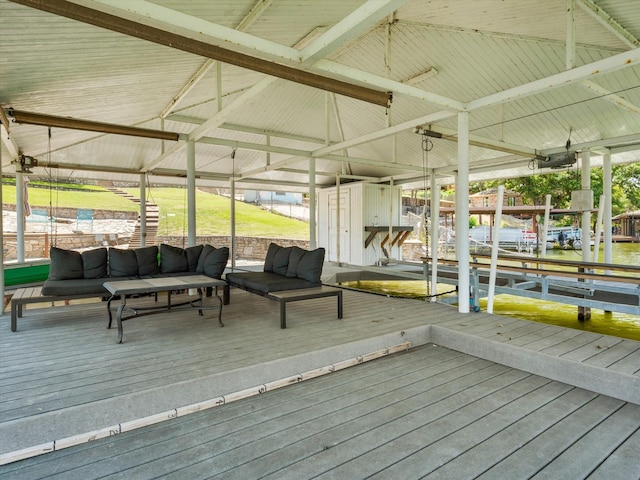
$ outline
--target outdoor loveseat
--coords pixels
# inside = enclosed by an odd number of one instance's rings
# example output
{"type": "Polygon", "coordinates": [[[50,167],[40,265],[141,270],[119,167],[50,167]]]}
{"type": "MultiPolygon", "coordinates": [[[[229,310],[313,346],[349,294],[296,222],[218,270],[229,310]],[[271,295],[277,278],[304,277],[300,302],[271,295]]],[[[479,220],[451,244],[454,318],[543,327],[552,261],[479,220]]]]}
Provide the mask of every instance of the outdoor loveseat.
{"type": "Polygon", "coordinates": [[[281,328],[286,328],[286,304],[290,302],[332,296],[336,296],[338,300],[338,318],[342,318],[342,289],[322,285],[321,278],[325,255],[325,249],[306,250],[296,246],[286,247],[271,243],[266,254],[263,271],[259,272],[249,271],[227,273],[225,276],[228,286],[239,288],[265,297],[280,302],[280,318],[281,328]]]}

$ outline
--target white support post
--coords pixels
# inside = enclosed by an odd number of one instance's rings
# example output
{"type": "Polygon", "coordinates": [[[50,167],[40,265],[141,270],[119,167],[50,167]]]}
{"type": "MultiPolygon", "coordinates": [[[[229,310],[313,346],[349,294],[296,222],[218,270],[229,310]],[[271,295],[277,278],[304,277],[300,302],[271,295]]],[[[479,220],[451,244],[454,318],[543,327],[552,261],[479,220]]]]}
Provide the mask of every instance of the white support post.
{"type": "Polygon", "coordinates": [[[195,246],[196,242],[196,195],[195,162],[195,142],[191,140],[187,142],[187,212],[188,234],[188,246],[195,246]]]}
{"type": "Polygon", "coordinates": [[[311,157],[309,159],[309,227],[310,249],[317,249],[317,238],[316,215],[316,189],[315,185],[316,181],[315,162],[315,158],[311,157]]]}
{"type": "MultiPolygon", "coordinates": [[[[435,169],[431,169],[430,187],[431,193],[431,248],[432,264],[431,271],[432,277],[431,281],[432,286],[431,297],[431,302],[435,303],[437,298],[435,295],[437,292],[437,279],[439,228],[440,189],[440,187],[436,182],[435,169]]],[[[426,209],[426,191],[425,194],[425,204],[424,208],[426,209]]],[[[426,221],[426,214],[422,216],[426,221]]]]}
{"type": "Polygon", "coordinates": [[[236,225],[235,202],[235,178],[232,173],[232,175],[230,178],[230,188],[231,192],[230,205],[230,211],[231,223],[230,227],[231,245],[230,251],[231,263],[231,269],[235,268],[236,264],[236,225]]]}
{"type": "Polygon", "coordinates": [[[146,205],[146,177],[143,172],[139,177],[139,185],[140,207],[140,246],[145,248],[146,244],[147,228],[146,205]]]}
{"type": "Polygon", "coordinates": [[[607,152],[604,156],[603,161],[603,193],[605,197],[604,222],[604,234],[603,238],[604,254],[604,263],[612,264],[612,255],[612,173],[611,154],[608,149],[607,152]]]}
{"type": "Polygon", "coordinates": [[[217,112],[223,111],[222,110],[222,62],[216,60],[216,104],[217,112]]]}
{"type": "Polygon", "coordinates": [[[25,258],[24,240],[25,234],[24,197],[24,178],[23,173],[16,172],[16,215],[17,237],[17,262],[24,262],[25,258]]]}
{"type": "Polygon", "coordinates": [[[392,250],[393,248],[392,244],[393,234],[393,185],[394,181],[392,176],[390,179],[389,198],[389,216],[388,233],[389,243],[388,241],[389,253],[389,260],[393,259],[393,254],[392,250]]]}
{"type": "Polygon", "coordinates": [[[575,20],[576,0],[567,0],[566,35],[566,43],[565,64],[566,70],[572,69],[575,65],[575,20]]]}
{"type": "Polygon", "coordinates": [[[456,250],[456,255],[458,262],[458,292],[459,298],[458,309],[459,313],[469,313],[470,309],[469,297],[470,293],[469,250],[469,206],[468,202],[469,194],[469,112],[459,112],[458,117],[458,169],[456,179],[456,194],[457,199],[455,208],[456,250]]]}
{"type": "Polygon", "coordinates": [[[543,230],[541,242],[540,246],[541,250],[540,254],[542,258],[546,258],[547,240],[548,230],[549,226],[551,203],[551,195],[547,193],[546,197],[545,208],[545,214],[543,230]]]}
{"type": "Polygon", "coordinates": [[[494,220],[492,239],[492,248],[490,272],[487,306],[487,313],[493,313],[493,309],[495,290],[495,285],[497,273],[497,263],[499,250],[499,246],[501,226],[501,221],[504,193],[504,185],[499,185],[498,190],[496,210],[494,220]]]}
{"type": "MultiPolygon", "coordinates": [[[[584,211],[582,214],[581,237],[582,251],[582,260],[587,263],[590,259],[590,227],[591,211],[584,211]]],[[[585,149],[582,153],[581,177],[583,190],[590,190],[590,149],[585,149]]]]}
{"type": "Polygon", "coordinates": [[[606,197],[603,193],[599,200],[599,206],[596,226],[595,233],[593,254],[592,261],[594,262],[598,262],[598,257],[600,241],[600,238],[602,234],[602,226],[603,216],[606,205],[606,197]]]}
{"type": "Polygon", "coordinates": [[[340,209],[341,205],[340,198],[340,175],[336,173],[336,261],[338,266],[340,266],[340,250],[341,244],[340,240],[341,234],[341,228],[340,209]]]}

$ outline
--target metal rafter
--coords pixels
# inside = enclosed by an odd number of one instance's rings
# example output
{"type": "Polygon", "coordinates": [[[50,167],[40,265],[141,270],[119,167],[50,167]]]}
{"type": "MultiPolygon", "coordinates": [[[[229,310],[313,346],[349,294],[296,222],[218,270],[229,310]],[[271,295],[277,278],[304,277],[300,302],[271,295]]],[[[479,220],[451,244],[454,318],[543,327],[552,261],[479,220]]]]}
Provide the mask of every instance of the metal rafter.
{"type": "Polygon", "coordinates": [[[326,56],[330,52],[344,45],[358,36],[363,32],[374,25],[397,9],[409,0],[374,0],[365,2],[363,5],[332,27],[300,52],[301,61],[308,64],[326,56]]]}
{"type": "Polygon", "coordinates": [[[637,65],[640,61],[640,47],[588,64],[584,65],[512,88],[468,102],[466,106],[466,111],[473,111],[478,109],[496,105],[532,95],[551,89],[565,86],[611,72],[637,65]]]}
{"type": "MultiPolygon", "coordinates": [[[[159,118],[165,118],[200,81],[205,76],[215,63],[213,59],[207,59],[198,71],[189,79],[178,93],[162,111],[159,118]]],[[[236,30],[243,31],[251,26],[273,2],[273,0],[259,0],[251,10],[236,27],[236,30]]]]}
{"type": "Polygon", "coordinates": [[[580,7],[595,19],[608,30],[630,47],[635,48],[640,47],[640,40],[633,35],[603,9],[597,5],[591,0],[578,0],[580,7]]]}

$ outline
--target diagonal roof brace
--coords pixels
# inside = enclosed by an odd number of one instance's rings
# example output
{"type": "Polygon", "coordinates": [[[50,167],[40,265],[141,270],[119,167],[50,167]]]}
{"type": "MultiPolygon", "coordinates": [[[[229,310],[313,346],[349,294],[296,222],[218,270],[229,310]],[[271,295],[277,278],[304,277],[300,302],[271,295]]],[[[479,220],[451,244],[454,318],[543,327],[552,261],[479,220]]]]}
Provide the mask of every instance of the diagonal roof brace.
{"type": "Polygon", "coordinates": [[[52,2],[43,0],[10,0],[16,3],[86,23],[113,31],[212,59],[294,82],[339,94],[388,108],[392,100],[392,93],[372,89],[326,77],[270,61],[229,50],[154,27],[106,13],[64,0],[52,2]]]}

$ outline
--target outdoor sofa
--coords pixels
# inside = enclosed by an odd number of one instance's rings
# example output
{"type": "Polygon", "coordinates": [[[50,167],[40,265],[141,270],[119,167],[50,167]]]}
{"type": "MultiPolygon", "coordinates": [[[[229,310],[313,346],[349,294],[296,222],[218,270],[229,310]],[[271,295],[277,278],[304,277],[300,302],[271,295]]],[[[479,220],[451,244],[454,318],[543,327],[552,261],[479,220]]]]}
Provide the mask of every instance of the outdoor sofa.
{"type": "Polygon", "coordinates": [[[225,277],[228,285],[264,296],[272,292],[288,290],[312,288],[322,286],[321,277],[325,255],[325,248],[319,248],[312,251],[306,250],[296,246],[286,247],[271,243],[268,248],[264,263],[263,272],[235,272],[227,273],[225,277]]]}
{"type": "MultiPolygon", "coordinates": [[[[204,275],[220,280],[228,260],[230,250],[226,247],[216,248],[210,245],[200,245],[184,249],[163,244],[159,247],[153,246],[134,249],[108,248],[102,247],[81,252],[52,247],[50,251],[50,269],[48,278],[41,287],[30,287],[17,290],[11,300],[11,331],[17,331],[17,319],[22,316],[23,306],[27,304],[96,297],[109,298],[109,327],[111,323],[111,293],[104,287],[104,283],[114,280],[128,280],[182,276],[198,274],[204,275]]],[[[227,304],[229,296],[229,287],[225,283],[223,295],[227,304]]]]}
{"type": "Polygon", "coordinates": [[[280,303],[280,320],[281,328],[286,328],[286,304],[291,302],[333,296],[337,297],[338,303],[338,318],[342,318],[342,289],[322,285],[321,278],[325,255],[325,249],[306,250],[296,246],[286,247],[271,243],[266,254],[263,271],[228,272],[225,276],[228,286],[239,288],[280,303]]]}
{"type": "Polygon", "coordinates": [[[50,251],[50,273],[42,288],[42,295],[65,297],[71,295],[91,295],[109,297],[110,293],[102,285],[110,280],[122,280],[203,274],[220,280],[229,258],[229,251],[227,247],[216,248],[210,245],[200,245],[183,249],[165,244],[159,245],[132,249],[112,248],[97,248],[80,252],[53,247],[50,251]]]}

